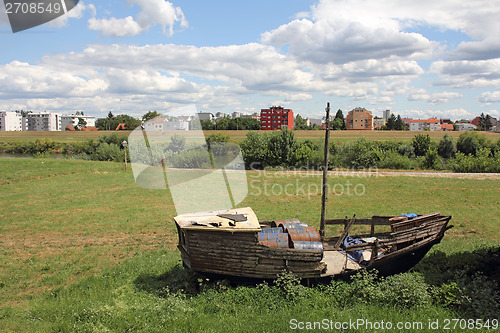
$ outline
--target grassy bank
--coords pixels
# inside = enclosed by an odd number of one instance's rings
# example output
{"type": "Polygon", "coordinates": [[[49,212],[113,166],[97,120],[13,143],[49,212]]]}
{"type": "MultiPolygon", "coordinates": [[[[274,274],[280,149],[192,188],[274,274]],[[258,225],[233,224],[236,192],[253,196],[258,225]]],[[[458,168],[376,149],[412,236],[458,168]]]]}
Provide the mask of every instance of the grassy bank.
{"type": "MultiPolygon", "coordinates": [[[[175,247],[177,238],[172,219],[176,214],[169,192],[141,189],[135,185],[131,171],[124,171],[122,164],[71,160],[35,159],[1,159],[0,184],[0,330],[5,331],[104,331],[108,329],[115,331],[286,331],[291,318],[299,321],[329,319],[334,321],[363,318],[373,321],[421,321],[454,318],[460,315],[455,308],[430,302],[423,307],[385,305],[376,300],[358,297],[347,304],[341,292],[347,286],[337,285],[300,290],[264,286],[246,286],[232,287],[193,276],[178,266],[180,257],[175,247]]],[[[441,268],[454,269],[475,263],[480,254],[499,247],[500,237],[498,210],[500,202],[500,180],[442,179],[410,177],[338,177],[329,178],[332,190],[328,206],[328,217],[358,216],[365,217],[377,214],[421,213],[439,211],[453,216],[452,222],[455,226],[418,267],[426,285],[441,287],[441,268]]],[[[248,173],[249,195],[240,206],[251,206],[262,220],[296,217],[312,225],[319,225],[320,191],[320,176],[307,176],[291,173],[254,171],[248,173]]],[[[422,287],[424,282],[415,281],[411,275],[401,278],[422,287]]]]}

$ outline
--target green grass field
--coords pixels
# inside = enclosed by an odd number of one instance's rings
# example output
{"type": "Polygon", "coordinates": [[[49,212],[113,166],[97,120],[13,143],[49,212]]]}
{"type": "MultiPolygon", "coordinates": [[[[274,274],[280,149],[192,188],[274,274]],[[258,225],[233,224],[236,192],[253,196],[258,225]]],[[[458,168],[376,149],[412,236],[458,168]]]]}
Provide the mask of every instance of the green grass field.
{"type": "MultiPolygon", "coordinates": [[[[307,297],[295,302],[276,296],[269,287],[248,287],[228,288],[224,285],[195,294],[173,292],[176,286],[187,285],[191,276],[179,266],[180,255],[176,249],[177,235],[172,219],[176,214],[172,200],[167,191],[149,190],[136,187],[131,170],[125,171],[120,163],[46,159],[0,159],[0,331],[128,331],[239,331],[243,332],[266,331],[288,331],[290,318],[344,320],[361,317],[373,320],[414,321],[426,318],[452,318],[458,315],[451,310],[433,305],[416,309],[402,309],[362,303],[340,307],[317,288],[311,288],[307,297]]],[[[329,183],[335,190],[328,201],[328,216],[332,218],[348,216],[369,217],[373,215],[435,212],[453,215],[451,223],[455,226],[432,251],[435,255],[442,252],[446,258],[459,257],[480,249],[497,248],[500,243],[500,180],[403,177],[330,177],[329,183]]],[[[320,175],[312,176],[257,171],[248,173],[249,195],[239,206],[252,206],[260,220],[267,220],[296,217],[312,225],[319,226],[320,208],[320,175]],[[286,196],[280,190],[290,183],[286,196]]],[[[432,262],[425,259],[422,265],[426,278],[432,278],[432,262]]],[[[204,285],[205,281],[195,279],[194,284],[204,285]]]]}
{"type": "MultiPolygon", "coordinates": [[[[388,141],[398,141],[409,142],[415,135],[424,133],[429,135],[433,141],[439,141],[446,133],[456,140],[462,132],[425,132],[403,131],[355,131],[331,131],[331,138],[332,142],[340,142],[351,141],[363,137],[371,140],[388,141]]],[[[56,142],[62,142],[66,143],[79,142],[98,137],[105,134],[116,133],[119,135],[129,135],[131,131],[106,131],[84,132],[72,132],[68,131],[60,132],[39,132],[35,131],[11,132],[0,131],[0,142],[32,141],[42,138],[49,138],[56,142]]],[[[301,130],[299,131],[294,131],[295,135],[299,139],[324,139],[324,131],[316,130],[301,130]]],[[[245,138],[248,131],[233,131],[206,131],[207,136],[213,133],[224,133],[230,136],[233,141],[238,142],[245,138]]],[[[500,133],[484,132],[480,132],[490,140],[498,140],[500,137],[500,133]]]]}

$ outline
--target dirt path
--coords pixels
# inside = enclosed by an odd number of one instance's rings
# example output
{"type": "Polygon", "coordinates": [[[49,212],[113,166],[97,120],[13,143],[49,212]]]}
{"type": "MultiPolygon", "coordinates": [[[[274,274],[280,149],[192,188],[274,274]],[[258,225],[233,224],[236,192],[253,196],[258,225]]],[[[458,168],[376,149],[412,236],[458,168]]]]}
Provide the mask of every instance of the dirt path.
{"type": "Polygon", "coordinates": [[[371,171],[329,171],[329,175],[347,176],[370,177],[376,176],[387,177],[403,176],[406,177],[419,177],[442,178],[474,179],[488,179],[495,180],[500,179],[500,173],[460,173],[446,172],[424,171],[407,171],[403,170],[399,171],[387,170],[373,170],[371,171]]]}

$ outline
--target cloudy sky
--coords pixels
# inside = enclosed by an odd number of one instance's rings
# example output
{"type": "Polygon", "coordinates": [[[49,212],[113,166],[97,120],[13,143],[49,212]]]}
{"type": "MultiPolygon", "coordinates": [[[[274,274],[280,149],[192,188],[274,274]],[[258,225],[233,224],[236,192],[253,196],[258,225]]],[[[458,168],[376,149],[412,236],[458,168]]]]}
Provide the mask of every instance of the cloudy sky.
{"type": "Polygon", "coordinates": [[[86,0],[64,16],[47,24],[13,34],[2,2],[0,8],[0,110],[25,110],[62,112],[66,113],[79,110],[98,117],[107,115],[109,111],[139,116],[150,110],[164,112],[182,105],[195,104],[198,110],[216,113],[238,111],[257,112],[264,107],[281,105],[305,116],[320,117],[328,100],[335,109],[348,111],[355,107],[364,107],[381,117],[383,109],[391,109],[395,114],[416,118],[435,116],[456,119],[471,118],[483,112],[500,118],[500,0],[459,1],[455,0],[405,0],[255,0],[251,1],[149,0],[94,1],[86,0]]]}

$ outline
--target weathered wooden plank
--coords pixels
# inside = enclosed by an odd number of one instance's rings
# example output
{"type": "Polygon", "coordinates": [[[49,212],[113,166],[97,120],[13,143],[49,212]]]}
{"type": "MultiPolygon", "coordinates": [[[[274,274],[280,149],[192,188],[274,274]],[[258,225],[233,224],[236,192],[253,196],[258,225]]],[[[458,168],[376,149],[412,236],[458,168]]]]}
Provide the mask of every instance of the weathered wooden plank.
{"type": "MultiPolygon", "coordinates": [[[[388,220],[376,219],[372,219],[374,218],[370,219],[358,219],[357,218],[353,225],[370,225],[370,227],[372,223],[376,225],[385,225],[387,226],[391,224],[388,220]]],[[[344,225],[348,223],[349,222],[344,219],[328,219],[324,222],[328,225],[340,225],[344,224],[344,225]]]]}

